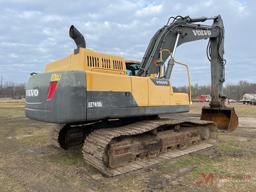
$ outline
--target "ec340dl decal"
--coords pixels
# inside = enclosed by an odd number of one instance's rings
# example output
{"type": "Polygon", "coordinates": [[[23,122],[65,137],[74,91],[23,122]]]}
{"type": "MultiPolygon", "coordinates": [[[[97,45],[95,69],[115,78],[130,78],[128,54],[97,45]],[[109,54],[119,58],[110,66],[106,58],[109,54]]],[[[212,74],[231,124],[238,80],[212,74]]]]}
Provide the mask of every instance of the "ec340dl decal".
{"type": "Polygon", "coordinates": [[[103,106],[101,101],[97,101],[93,102],[88,102],[88,108],[101,107],[103,106]]]}

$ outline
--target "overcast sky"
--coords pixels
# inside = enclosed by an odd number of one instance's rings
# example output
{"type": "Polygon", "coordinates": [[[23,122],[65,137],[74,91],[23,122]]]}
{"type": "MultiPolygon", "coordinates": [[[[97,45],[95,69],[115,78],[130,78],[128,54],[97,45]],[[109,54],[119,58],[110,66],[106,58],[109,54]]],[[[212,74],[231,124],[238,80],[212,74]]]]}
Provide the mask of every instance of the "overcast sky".
{"type": "MultiPolygon", "coordinates": [[[[75,45],[68,35],[69,26],[73,24],[84,34],[88,47],[95,50],[123,56],[128,59],[141,59],[148,44],[150,39],[157,30],[164,25],[169,17],[179,15],[195,17],[202,16],[213,16],[221,14],[223,18],[225,26],[225,57],[227,61],[226,68],[226,83],[235,83],[241,80],[245,80],[256,83],[256,0],[160,0],[156,1],[152,0],[77,0],[43,0],[39,1],[33,0],[0,0],[0,75],[2,75],[5,81],[22,82],[26,82],[30,72],[43,72],[45,64],[65,56],[73,52],[75,45]]],[[[178,48],[176,54],[176,59],[188,63],[190,67],[192,83],[205,84],[210,84],[210,65],[206,56],[206,49],[207,41],[202,41],[185,44],[178,48]]],[[[173,80],[180,86],[186,79],[183,69],[177,67],[174,72],[173,80]]]]}

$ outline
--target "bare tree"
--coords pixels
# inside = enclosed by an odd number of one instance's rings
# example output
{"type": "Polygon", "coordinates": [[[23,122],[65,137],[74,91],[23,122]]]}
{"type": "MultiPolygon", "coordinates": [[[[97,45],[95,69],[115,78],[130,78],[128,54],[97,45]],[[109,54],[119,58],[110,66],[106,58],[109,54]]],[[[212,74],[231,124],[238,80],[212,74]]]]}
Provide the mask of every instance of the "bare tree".
{"type": "MultiPolygon", "coordinates": [[[[227,84],[224,88],[224,93],[227,97],[231,99],[240,100],[245,93],[256,93],[256,83],[250,83],[246,81],[241,81],[237,84],[227,84]]],[[[204,86],[206,85],[200,85],[196,84],[192,86],[192,96],[195,97],[199,95],[209,95],[210,93],[210,85],[204,86]]],[[[186,87],[174,87],[174,90],[180,92],[188,92],[188,88],[186,87]]]]}

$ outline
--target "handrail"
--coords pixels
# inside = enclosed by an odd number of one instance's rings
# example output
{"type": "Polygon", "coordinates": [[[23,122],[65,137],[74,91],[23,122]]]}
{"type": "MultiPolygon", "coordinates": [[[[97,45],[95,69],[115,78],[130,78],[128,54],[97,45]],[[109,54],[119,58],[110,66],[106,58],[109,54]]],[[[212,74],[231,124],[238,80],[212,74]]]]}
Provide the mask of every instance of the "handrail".
{"type": "Polygon", "coordinates": [[[174,59],[174,63],[180,65],[184,66],[186,68],[188,80],[189,95],[189,101],[191,105],[192,103],[192,94],[191,81],[190,77],[189,68],[187,64],[182,63],[175,60],[174,59]]]}
{"type": "Polygon", "coordinates": [[[163,61],[162,56],[163,58],[163,52],[165,51],[169,53],[170,60],[171,58],[174,62],[174,64],[176,64],[184,66],[186,68],[188,80],[189,96],[189,103],[192,104],[192,94],[191,81],[190,76],[189,69],[188,65],[181,62],[177,61],[173,58],[173,56],[172,52],[168,49],[161,49],[160,52],[160,61],[163,61]]]}

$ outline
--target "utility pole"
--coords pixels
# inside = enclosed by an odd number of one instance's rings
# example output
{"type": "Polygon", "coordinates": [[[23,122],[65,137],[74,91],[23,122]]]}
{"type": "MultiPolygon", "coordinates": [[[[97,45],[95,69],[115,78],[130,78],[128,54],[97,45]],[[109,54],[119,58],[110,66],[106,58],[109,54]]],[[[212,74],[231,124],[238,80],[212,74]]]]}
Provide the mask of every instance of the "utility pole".
{"type": "Polygon", "coordinates": [[[0,84],[1,82],[0,87],[0,97],[4,96],[3,95],[3,75],[1,73],[1,80],[0,84]]]}
{"type": "Polygon", "coordinates": [[[1,73],[1,83],[0,87],[2,90],[3,86],[3,77],[1,73]]]}

